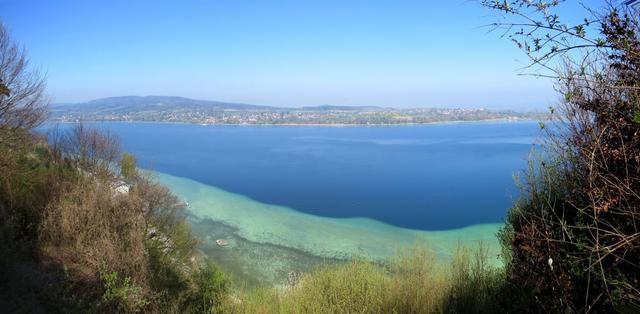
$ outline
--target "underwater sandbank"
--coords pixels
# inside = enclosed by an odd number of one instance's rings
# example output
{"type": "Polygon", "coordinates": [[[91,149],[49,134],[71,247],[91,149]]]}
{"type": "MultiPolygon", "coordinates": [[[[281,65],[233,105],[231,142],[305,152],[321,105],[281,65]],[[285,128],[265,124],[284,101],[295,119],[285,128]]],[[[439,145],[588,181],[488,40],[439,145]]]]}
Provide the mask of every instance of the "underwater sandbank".
{"type": "Polygon", "coordinates": [[[433,231],[413,230],[390,225],[368,218],[336,218],[316,216],[286,207],[261,203],[242,195],[233,193],[192,180],[157,172],[159,180],[189,204],[188,213],[200,219],[206,219],[229,226],[234,235],[255,243],[280,246],[298,250],[317,257],[333,259],[366,258],[375,261],[383,261],[394,255],[399,249],[419,243],[423,243],[437,252],[439,257],[447,257],[459,246],[475,246],[481,240],[496,258],[499,251],[499,245],[495,234],[503,224],[480,224],[458,229],[433,231]]]}

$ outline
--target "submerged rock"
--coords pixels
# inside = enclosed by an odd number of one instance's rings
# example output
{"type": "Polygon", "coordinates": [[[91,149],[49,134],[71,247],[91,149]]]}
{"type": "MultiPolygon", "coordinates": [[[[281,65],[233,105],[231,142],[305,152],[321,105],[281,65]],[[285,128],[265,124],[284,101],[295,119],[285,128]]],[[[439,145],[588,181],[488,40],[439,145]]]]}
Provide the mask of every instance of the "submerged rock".
{"type": "Polygon", "coordinates": [[[224,239],[217,239],[216,242],[217,245],[223,247],[227,246],[229,245],[229,241],[224,239]]]}

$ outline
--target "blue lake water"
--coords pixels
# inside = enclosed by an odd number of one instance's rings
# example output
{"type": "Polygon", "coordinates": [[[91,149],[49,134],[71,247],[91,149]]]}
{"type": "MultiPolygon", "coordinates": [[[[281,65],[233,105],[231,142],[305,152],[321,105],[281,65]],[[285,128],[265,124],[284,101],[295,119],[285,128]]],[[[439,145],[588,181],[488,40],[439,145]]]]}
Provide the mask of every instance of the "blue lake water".
{"type": "Polygon", "coordinates": [[[480,241],[486,243],[498,264],[499,245],[495,235],[517,192],[512,175],[526,167],[526,159],[539,132],[537,124],[531,122],[460,123],[413,126],[349,127],[219,126],[159,123],[97,123],[91,125],[110,130],[120,136],[125,150],[134,153],[142,167],[155,170],[161,182],[190,204],[188,211],[194,232],[201,240],[201,250],[241,282],[248,284],[276,284],[284,282],[291,271],[307,271],[320,263],[344,260],[355,256],[384,261],[405,247],[422,242],[445,258],[459,246],[474,246],[480,241]],[[231,245],[223,248],[215,244],[215,239],[227,239],[231,245]]]}
{"type": "Polygon", "coordinates": [[[397,226],[425,230],[438,230],[456,228],[482,223],[500,222],[517,192],[512,175],[523,168],[534,138],[539,133],[535,123],[520,122],[516,123],[468,123],[381,127],[294,127],[272,126],[211,126],[158,123],[114,123],[100,124],[121,136],[124,149],[137,155],[142,166],[173,175],[188,178],[251,198],[262,203],[281,205],[315,215],[331,217],[366,217],[397,226]]]}

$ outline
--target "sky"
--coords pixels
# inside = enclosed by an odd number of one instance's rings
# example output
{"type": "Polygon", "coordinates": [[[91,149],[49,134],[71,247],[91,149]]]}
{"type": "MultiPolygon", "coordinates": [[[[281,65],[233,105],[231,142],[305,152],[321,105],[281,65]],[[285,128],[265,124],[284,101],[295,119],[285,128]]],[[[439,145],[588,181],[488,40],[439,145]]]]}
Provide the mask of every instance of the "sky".
{"type": "MultiPolygon", "coordinates": [[[[495,21],[495,17],[472,0],[427,1],[366,1],[328,0],[320,1],[154,0],[104,0],[84,1],[0,0],[0,18],[16,40],[27,48],[32,64],[47,74],[49,93],[54,102],[78,102],[105,97],[129,95],[172,95],[192,98],[277,106],[346,105],[373,105],[395,107],[476,107],[523,110],[543,110],[557,100],[551,80],[519,75],[528,60],[511,42],[483,26],[495,21]]],[[[583,11],[566,9],[569,18],[579,18],[583,11]]]]}

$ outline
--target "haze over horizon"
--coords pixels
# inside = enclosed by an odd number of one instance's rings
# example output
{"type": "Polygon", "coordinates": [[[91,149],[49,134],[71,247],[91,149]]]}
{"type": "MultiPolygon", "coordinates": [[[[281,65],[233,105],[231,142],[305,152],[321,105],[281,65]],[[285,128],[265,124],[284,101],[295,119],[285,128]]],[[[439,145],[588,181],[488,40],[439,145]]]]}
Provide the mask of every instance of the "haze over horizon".
{"type": "Polygon", "coordinates": [[[149,99],[183,99],[187,101],[192,101],[206,103],[214,103],[236,105],[245,105],[262,107],[266,108],[283,109],[299,109],[310,108],[333,107],[338,108],[342,107],[365,108],[375,108],[396,110],[417,109],[476,109],[499,110],[513,110],[519,112],[546,112],[549,108],[527,107],[491,107],[478,104],[471,106],[436,106],[397,106],[375,105],[351,105],[329,104],[305,105],[280,106],[278,105],[266,105],[259,103],[238,102],[230,101],[222,101],[215,99],[197,99],[175,95],[120,95],[118,96],[111,96],[92,99],[86,101],[54,102],[50,104],[59,109],[71,105],[86,104],[98,102],[113,104],[119,99],[129,102],[135,98],[140,99],[139,103],[149,103],[149,99]]]}
{"type": "MultiPolygon", "coordinates": [[[[517,69],[527,65],[517,48],[482,26],[495,20],[475,3],[461,0],[434,3],[407,1],[390,3],[326,1],[297,3],[293,1],[239,3],[231,1],[189,1],[178,4],[165,1],[79,1],[51,2],[0,0],[0,19],[11,31],[14,37],[27,47],[33,64],[42,68],[48,75],[48,91],[56,103],[82,102],[105,97],[129,95],[172,95],[195,99],[285,107],[328,105],[346,105],[396,107],[483,107],[493,109],[541,110],[556,101],[550,80],[518,75],[517,69]]],[[[576,9],[577,3],[564,4],[567,18],[583,16],[585,12],[576,9]]]]}

